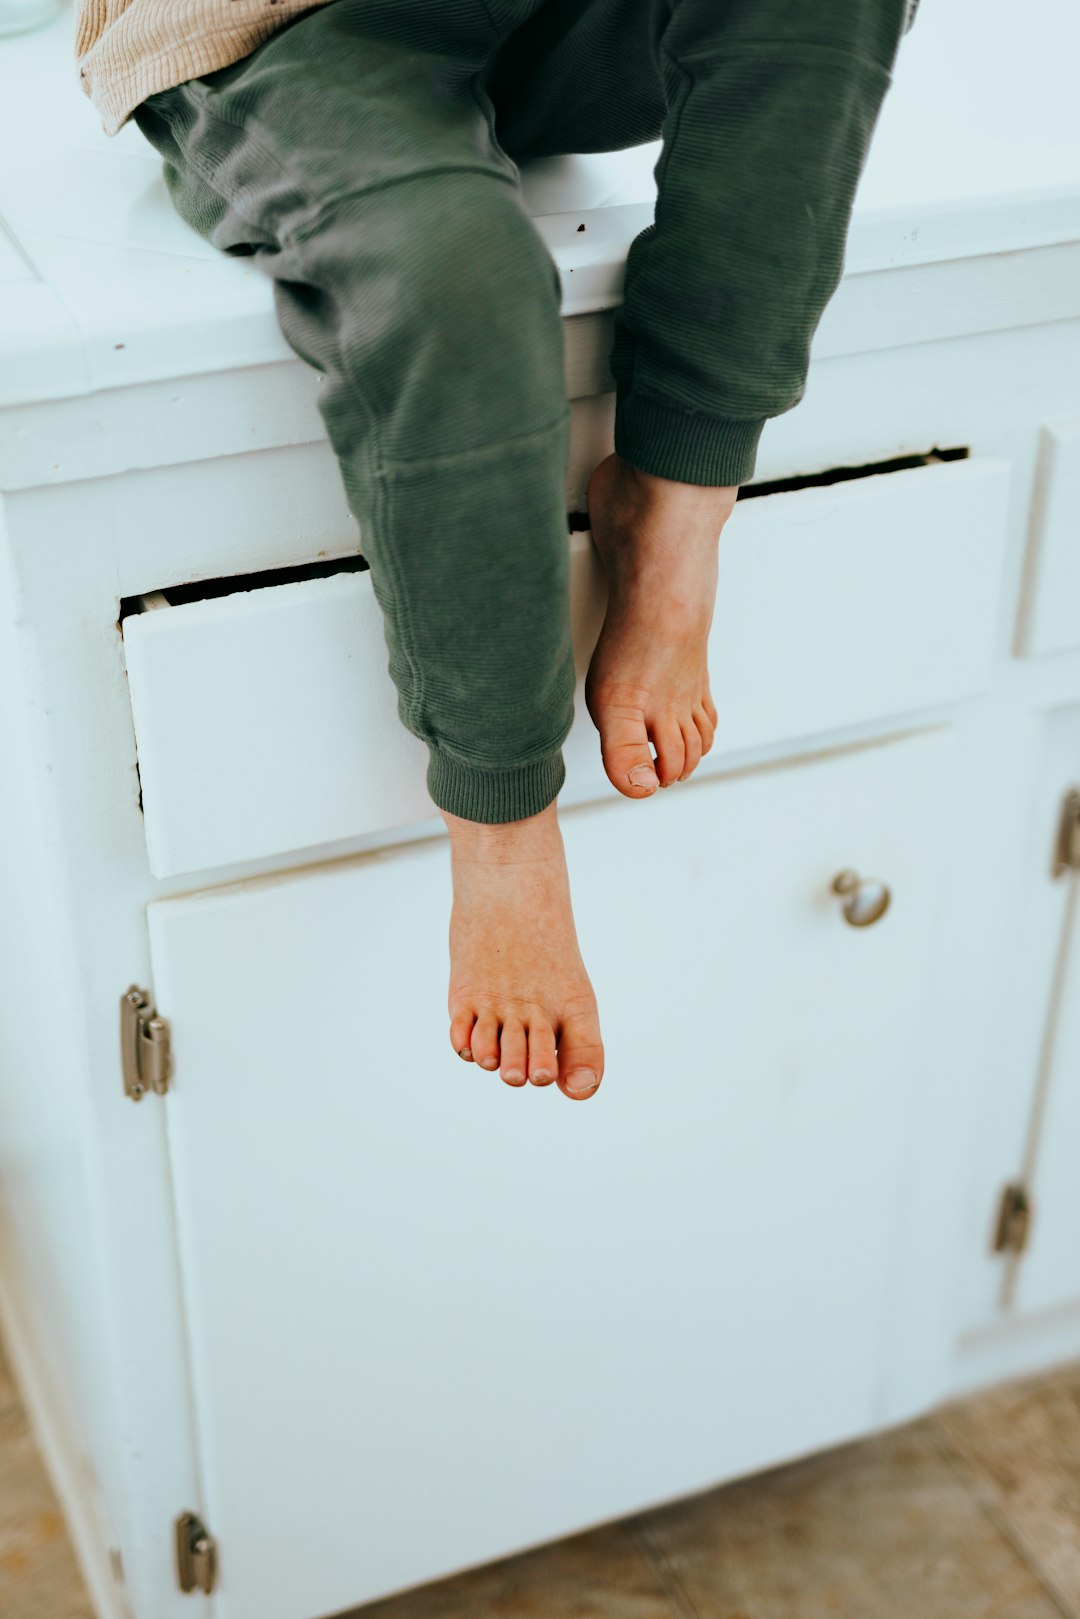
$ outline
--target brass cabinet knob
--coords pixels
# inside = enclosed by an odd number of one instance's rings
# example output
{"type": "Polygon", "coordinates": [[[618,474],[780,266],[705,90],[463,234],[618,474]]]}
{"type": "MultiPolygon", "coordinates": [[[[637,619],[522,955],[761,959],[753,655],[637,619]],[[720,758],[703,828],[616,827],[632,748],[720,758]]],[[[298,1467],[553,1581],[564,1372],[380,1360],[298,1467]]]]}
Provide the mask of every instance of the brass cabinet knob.
{"type": "Polygon", "coordinates": [[[842,913],[846,922],[853,927],[866,927],[878,922],[890,906],[891,894],[889,887],[879,879],[862,877],[853,870],[845,869],[836,876],[832,884],[832,891],[842,898],[842,913]]]}

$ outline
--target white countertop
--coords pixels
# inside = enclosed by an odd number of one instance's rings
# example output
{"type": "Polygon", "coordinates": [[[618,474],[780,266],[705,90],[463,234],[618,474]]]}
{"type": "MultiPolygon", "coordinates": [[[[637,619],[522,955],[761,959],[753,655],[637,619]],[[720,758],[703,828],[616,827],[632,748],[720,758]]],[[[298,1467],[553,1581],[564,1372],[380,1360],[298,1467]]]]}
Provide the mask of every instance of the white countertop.
{"type": "MultiPolygon", "coordinates": [[[[67,396],[161,378],[264,362],[292,355],[276,324],[270,281],[247,261],[220,254],[177,217],[164,186],[159,156],[132,122],[110,139],[77,83],[71,7],[46,28],[0,40],[0,150],[7,154],[0,184],[0,405],[67,396]]],[[[1080,240],[1080,105],[1075,76],[1080,53],[1080,6],[1065,0],[923,0],[914,27],[905,37],[856,197],[844,275],[1080,240]]],[[[626,252],[635,235],[652,220],[659,141],[626,152],[545,160],[521,168],[527,202],[560,267],[566,316],[615,306],[620,300],[626,252]]]]}

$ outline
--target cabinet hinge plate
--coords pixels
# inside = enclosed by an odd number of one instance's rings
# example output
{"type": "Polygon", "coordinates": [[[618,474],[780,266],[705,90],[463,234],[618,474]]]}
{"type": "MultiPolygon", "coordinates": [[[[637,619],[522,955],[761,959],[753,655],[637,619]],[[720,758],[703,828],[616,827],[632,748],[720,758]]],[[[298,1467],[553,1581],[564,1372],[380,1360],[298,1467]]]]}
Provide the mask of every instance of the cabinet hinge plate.
{"type": "Polygon", "coordinates": [[[1063,800],[1058,830],[1053,867],[1053,876],[1058,877],[1069,871],[1080,871],[1080,788],[1068,791],[1063,800]]]}
{"type": "Polygon", "coordinates": [[[180,1590],[186,1593],[201,1591],[209,1595],[213,1590],[216,1576],[217,1552],[216,1543],[197,1515],[191,1512],[183,1512],[175,1519],[175,1537],[177,1577],[180,1590]]]}
{"type": "Polygon", "coordinates": [[[999,1202],[993,1246],[994,1252],[1020,1254],[1026,1249],[1029,1239],[1032,1215],[1032,1207],[1026,1187],[1020,1182],[1012,1182],[1004,1186],[999,1202]]]}
{"type": "Polygon", "coordinates": [[[132,984],[120,998],[120,1036],[124,1091],[127,1096],[138,1102],[150,1088],[158,1094],[164,1094],[167,1090],[172,1070],[170,1024],[154,1010],[149,991],[132,984]]]}

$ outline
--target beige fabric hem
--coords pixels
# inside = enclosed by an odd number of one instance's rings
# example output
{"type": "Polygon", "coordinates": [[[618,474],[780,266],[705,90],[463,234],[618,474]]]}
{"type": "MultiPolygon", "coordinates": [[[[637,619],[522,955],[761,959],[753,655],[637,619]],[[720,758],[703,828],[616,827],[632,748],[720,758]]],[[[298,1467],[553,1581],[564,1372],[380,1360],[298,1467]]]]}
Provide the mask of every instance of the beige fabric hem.
{"type": "Polygon", "coordinates": [[[269,21],[262,6],[258,21],[231,26],[219,25],[193,38],[188,33],[182,40],[157,38],[148,30],[146,12],[141,3],[134,4],[111,23],[89,51],[77,58],[80,86],[100,116],[103,133],[115,137],[130,118],[134,108],[148,96],[226,66],[246,56],[288,20],[332,1],[328,0],[279,0],[269,21]]]}

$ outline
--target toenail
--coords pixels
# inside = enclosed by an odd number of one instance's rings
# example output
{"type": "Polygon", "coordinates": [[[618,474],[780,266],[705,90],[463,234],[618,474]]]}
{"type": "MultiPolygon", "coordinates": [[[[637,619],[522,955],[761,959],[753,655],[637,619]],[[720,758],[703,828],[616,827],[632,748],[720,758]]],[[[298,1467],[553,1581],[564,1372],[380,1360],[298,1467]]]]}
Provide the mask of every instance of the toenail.
{"type": "Polygon", "coordinates": [[[552,1082],[553,1077],[549,1072],[541,1071],[532,1074],[530,1077],[533,1084],[540,1086],[546,1085],[552,1082]]]}
{"type": "Polygon", "coordinates": [[[596,1075],[593,1071],[585,1069],[572,1072],[567,1078],[567,1089],[577,1095],[587,1094],[597,1088],[599,1083],[596,1075]]]}
{"type": "Polygon", "coordinates": [[[628,778],[632,785],[655,789],[659,784],[659,780],[654,770],[644,765],[640,765],[629,771],[628,778]]]}
{"type": "Polygon", "coordinates": [[[493,1057],[480,1060],[481,1066],[488,1070],[493,1070],[498,1067],[498,1063],[497,1059],[493,1057]]]}
{"type": "Polygon", "coordinates": [[[465,1060],[472,1060],[472,1055],[471,1048],[467,1046],[460,1049],[459,1054],[460,1057],[465,1060]]]}
{"type": "Polygon", "coordinates": [[[518,1070],[508,1070],[503,1072],[502,1077],[508,1081],[519,1081],[523,1080],[524,1076],[522,1072],[518,1070]]]}

